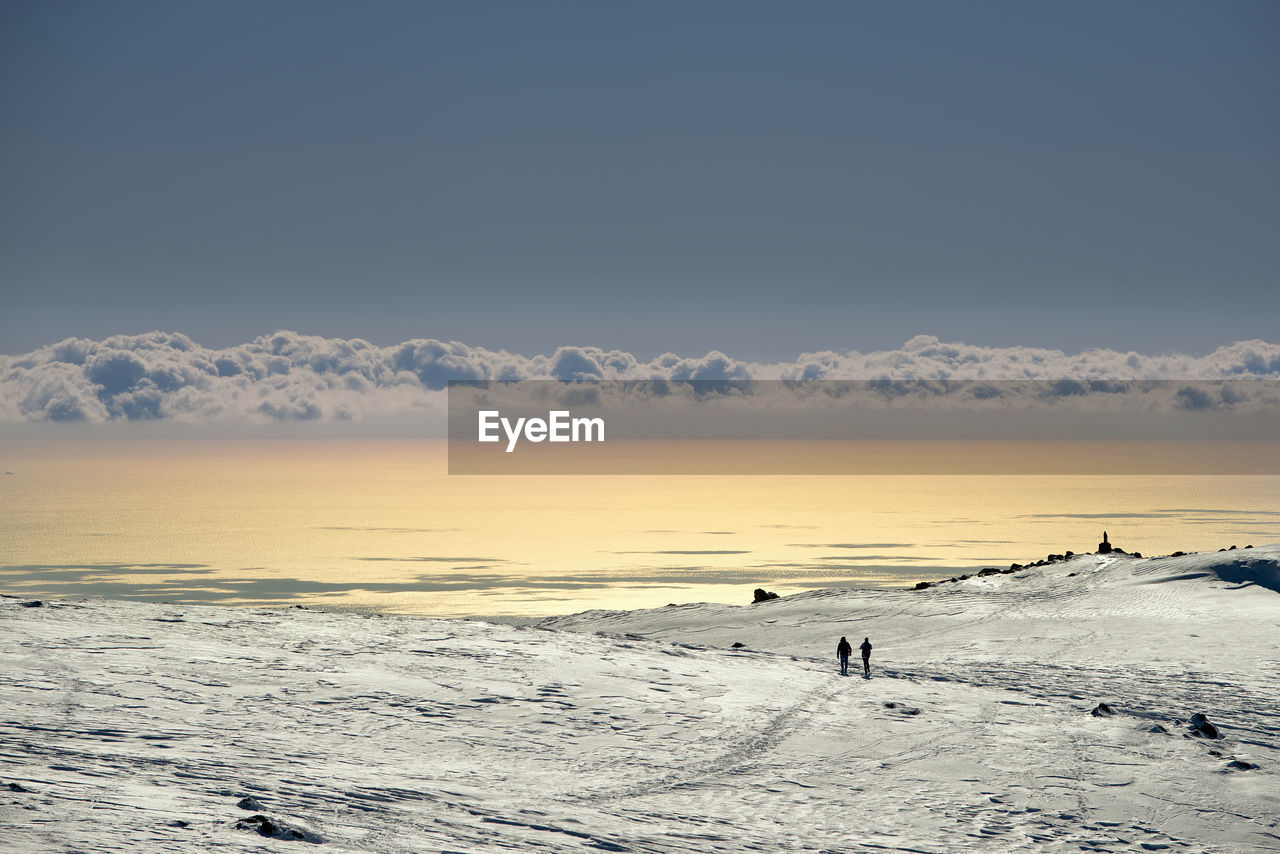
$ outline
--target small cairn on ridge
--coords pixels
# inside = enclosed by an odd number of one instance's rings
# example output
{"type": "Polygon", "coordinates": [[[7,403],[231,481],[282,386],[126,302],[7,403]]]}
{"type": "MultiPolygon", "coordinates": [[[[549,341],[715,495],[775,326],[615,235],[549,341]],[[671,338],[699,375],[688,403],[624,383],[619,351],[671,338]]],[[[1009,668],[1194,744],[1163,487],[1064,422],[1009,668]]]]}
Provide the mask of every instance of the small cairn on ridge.
{"type": "Polygon", "coordinates": [[[1107,532],[1104,529],[1102,542],[1098,543],[1097,554],[1111,554],[1128,555],[1132,557],[1141,558],[1142,554],[1138,552],[1129,553],[1121,548],[1110,543],[1107,532]]]}
{"type": "MultiPolygon", "coordinates": [[[[1076,556],[1075,552],[1068,550],[1063,553],[1051,553],[1044,559],[1025,564],[1013,563],[1008,569],[984,568],[973,576],[980,578],[998,574],[1007,574],[1029,569],[1046,566],[1071,559],[1076,556]]],[[[1138,551],[1130,553],[1110,543],[1108,533],[1104,530],[1102,541],[1098,545],[1097,554],[1106,555],[1110,554],[1123,555],[1139,559],[1144,556],[1138,551]]],[[[926,590],[943,584],[960,582],[969,579],[971,575],[963,575],[934,582],[928,581],[917,582],[912,589],[916,591],[926,590]]],[[[1076,573],[1070,573],[1068,577],[1076,576],[1076,573]]],[[[1183,553],[1178,553],[1174,556],[1179,556],[1183,553]]]]}

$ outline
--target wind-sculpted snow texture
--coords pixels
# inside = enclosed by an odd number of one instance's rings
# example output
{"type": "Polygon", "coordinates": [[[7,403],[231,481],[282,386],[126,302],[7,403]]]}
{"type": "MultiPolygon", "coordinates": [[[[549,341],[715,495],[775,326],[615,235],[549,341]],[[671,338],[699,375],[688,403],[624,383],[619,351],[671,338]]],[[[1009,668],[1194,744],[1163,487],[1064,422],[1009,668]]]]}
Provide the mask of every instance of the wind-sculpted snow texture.
{"type": "Polygon", "coordinates": [[[1280,849],[1280,570],[1280,546],[1168,559],[1089,556],[1013,574],[975,578],[922,591],[818,591],[753,605],[687,605],[640,612],[590,612],[527,627],[361,615],[165,606],[92,600],[25,607],[22,599],[0,599],[0,720],[0,839],[16,851],[457,851],[801,852],[1128,851],[1262,852],[1280,849]],[[839,677],[833,651],[840,635],[873,641],[873,679],[839,677]],[[1190,727],[1194,714],[1206,715],[1220,737],[1190,727]]]}

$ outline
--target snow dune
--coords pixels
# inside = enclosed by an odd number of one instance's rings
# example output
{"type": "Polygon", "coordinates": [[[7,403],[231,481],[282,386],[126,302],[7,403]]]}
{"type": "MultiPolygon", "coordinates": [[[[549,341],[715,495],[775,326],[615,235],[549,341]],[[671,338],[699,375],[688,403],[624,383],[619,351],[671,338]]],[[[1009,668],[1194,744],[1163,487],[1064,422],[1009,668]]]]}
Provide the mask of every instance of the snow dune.
{"type": "Polygon", "coordinates": [[[482,851],[781,852],[1145,851],[1256,852],[1280,850],[1280,546],[1160,559],[1086,555],[1061,563],[914,591],[816,591],[754,605],[687,605],[637,612],[588,612],[525,627],[399,617],[161,605],[95,600],[41,604],[0,598],[0,840],[14,851],[482,851]],[[838,677],[833,651],[840,636],[873,642],[873,679],[838,677]],[[1192,729],[1196,713],[1213,724],[1192,729]]]}

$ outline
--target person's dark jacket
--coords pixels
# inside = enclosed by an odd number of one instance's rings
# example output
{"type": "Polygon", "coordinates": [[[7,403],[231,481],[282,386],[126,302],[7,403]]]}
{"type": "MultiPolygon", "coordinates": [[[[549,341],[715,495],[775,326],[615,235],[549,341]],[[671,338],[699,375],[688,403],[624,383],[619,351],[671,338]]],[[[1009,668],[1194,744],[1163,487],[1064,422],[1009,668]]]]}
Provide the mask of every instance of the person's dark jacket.
{"type": "Polygon", "coordinates": [[[848,641],[842,638],[837,647],[837,656],[849,656],[852,652],[852,648],[848,641]]]}

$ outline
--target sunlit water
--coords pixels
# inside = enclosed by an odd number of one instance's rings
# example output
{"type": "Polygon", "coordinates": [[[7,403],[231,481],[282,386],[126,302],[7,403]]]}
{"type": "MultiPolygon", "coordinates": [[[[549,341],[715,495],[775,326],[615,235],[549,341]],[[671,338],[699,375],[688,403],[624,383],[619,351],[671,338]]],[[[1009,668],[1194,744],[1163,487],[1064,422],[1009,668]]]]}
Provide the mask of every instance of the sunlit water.
{"type": "Polygon", "coordinates": [[[443,616],[535,616],[599,608],[635,608],[696,601],[746,603],[757,586],[783,594],[829,586],[898,586],[1043,557],[1050,552],[1093,550],[1105,528],[1116,545],[1150,555],[1280,541],[1280,478],[1273,476],[886,475],[874,476],[448,476],[441,442],[15,441],[0,443],[0,592],[30,597],[110,596],[152,600],[250,605],[315,605],[443,616]]]}

